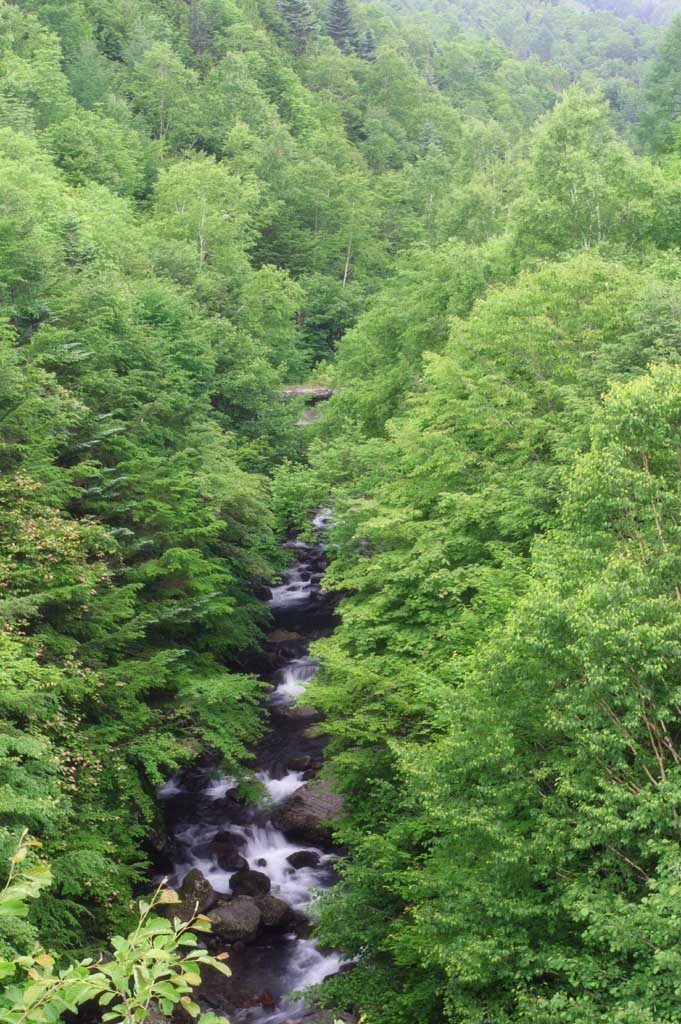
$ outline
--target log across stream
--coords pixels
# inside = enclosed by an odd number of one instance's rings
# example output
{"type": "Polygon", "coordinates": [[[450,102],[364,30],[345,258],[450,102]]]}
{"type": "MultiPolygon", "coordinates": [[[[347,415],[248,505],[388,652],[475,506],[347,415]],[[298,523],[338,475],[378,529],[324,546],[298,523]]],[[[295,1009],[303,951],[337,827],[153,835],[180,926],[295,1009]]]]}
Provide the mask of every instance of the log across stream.
{"type": "Polygon", "coordinates": [[[339,810],[339,799],[315,778],[322,763],[324,740],[315,727],[316,714],[299,701],[317,666],[308,653],[309,642],[333,630],[333,604],[320,586],[324,567],[323,531],[329,523],[327,512],[316,516],[317,541],[310,543],[295,539],[287,542],[293,560],[270,599],[274,622],[268,649],[272,659],[271,691],[268,699],[269,727],[256,752],[255,770],[270,798],[262,804],[245,805],[235,800],[234,779],[216,777],[210,766],[198,765],[174,777],[160,789],[172,851],[173,869],[170,881],[214,920],[215,941],[230,953],[232,979],[210,974],[199,992],[205,1007],[225,1014],[236,1024],[283,1024],[290,1021],[319,1020],[299,998],[289,995],[315,984],[342,968],[338,953],[319,949],[310,934],[309,914],[315,891],[333,885],[335,852],[324,818],[339,810]]]}

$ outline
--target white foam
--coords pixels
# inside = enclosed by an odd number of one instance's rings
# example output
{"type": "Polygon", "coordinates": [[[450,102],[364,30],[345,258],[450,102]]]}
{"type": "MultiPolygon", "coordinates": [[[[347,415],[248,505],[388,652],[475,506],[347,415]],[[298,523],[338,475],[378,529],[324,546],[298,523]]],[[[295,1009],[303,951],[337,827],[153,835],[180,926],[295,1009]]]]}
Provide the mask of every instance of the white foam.
{"type": "Polygon", "coordinates": [[[311,581],[304,581],[299,579],[291,578],[286,574],[282,583],[272,588],[269,603],[272,608],[284,608],[292,605],[304,603],[310,599],[312,586],[311,581]]]}
{"type": "Polygon", "coordinates": [[[278,779],[274,778],[266,771],[262,771],[257,774],[258,779],[262,782],[273,802],[277,803],[283,800],[297,790],[303,783],[303,772],[290,772],[282,778],[278,779]]]}
{"type": "Polygon", "coordinates": [[[272,894],[284,900],[296,910],[308,908],[314,896],[313,890],[320,885],[319,868],[307,868],[293,869],[287,859],[292,854],[301,850],[312,850],[318,854],[322,863],[327,860],[320,850],[313,847],[294,844],[287,840],[283,834],[271,825],[253,826],[232,827],[232,831],[239,832],[247,841],[241,852],[248,861],[251,868],[263,870],[271,880],[272,894]],[[266,861],[260,865],[258,861],[266,861]]]}
{"type": "Polygon", "coordinates": [[[319,530],[326,530],[332,525],[333,519],[333,514],[332,509],[327,507],[319,510],[319,511],[313,520],[313,526],[319,530]]]}
{"type": "Polygon", "coordinates": [[[222,870],[212,858],[208,858],[191,856],[189,861],[176,865],[174,873],[170,880],[173,887],[179,888],[187,874],[194,869],[198,869],[217,893],[230,894],[230,880],[234,872],[222,870]]]}
{"type": "Polygon", "coordinates": [[[318,662],[310,658],[301,658],[289,663],[279,674],[280,680],[271,697],[273,703],[292,703],[305,692],[305,685],[317,671],[318,662]]]}
{"type": "Polygon", "coordinates": [[[157,794],[160,799],[168,799],[176,795],[183,793],[184,791],[178,780],[178,776],[173,775],[164,783],[157,787],[157,794]]]}
{"type": "Polygon", "coordinates": [[[294,954],[291,961],[291,974],[288,980],[293,991],[307,988],[320,983],[328,976],[338,971],[343,960],[337,952],[322,953],[312,940],[301,940],[296,945],[294,954]]]}
{"type": "Polygon", "coordinates": [[[215,800],[223,798],[229,790],[235,788],[238,784],[238,780],[231,776],[226,776],[214,781],[209,784],[204,791],[204,795],[215,800]]]}
{"type": "MultiPolygon", "coordinates": [[[[286,981],[289,992],[301,991],[319,983],[339,970],[343,962],[337,953],[322,953],[316,946],[313,940],[298,939],[292,946],[292,954],[287,966],[286,981]]],[[[304,1001],[285,997],[276,1010],[257,1008],[237,1013],[236,1019],[241,1022],[252,1022],[252,1024],[279,1024],[296,1018],[307,1010],[304,1001]]]]}

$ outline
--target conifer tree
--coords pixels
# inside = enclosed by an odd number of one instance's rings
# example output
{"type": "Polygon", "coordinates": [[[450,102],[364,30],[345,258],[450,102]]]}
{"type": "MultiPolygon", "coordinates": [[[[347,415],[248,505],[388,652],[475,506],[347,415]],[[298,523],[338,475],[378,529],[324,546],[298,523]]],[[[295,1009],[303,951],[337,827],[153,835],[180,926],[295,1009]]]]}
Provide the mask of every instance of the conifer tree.
{"type": "Polygon", "coordinates": [[[199,55],[205,53],[208,49],[212,40],[212,35],[210,26],[202,7],[200,0],[191,0],[188,16],[188,24],[187,28],[189,44],[194,52],[199,55]]]}
{"type": "Polygon", "coordinates": [[[328,33],[341,51],[346,54],[354,51],[357,47],[357,35],[354,25],[351,10],[346,0],[330,0],[327,16],[327,27],[328,33]]]}
{"type": "Polygon", "coordinates": [[[359,46],[359,54],[361,58],[369,62],[376,61],[376,54],[377,46],[375,34],[370,27],[361,38],[359,46]]]}
{"type": "Polygon", "coordinates": [[[280,0],[279,9],[287,23],[295,55],[300,57],[304,53],[315,25],[315,16],[307,0],[280,0]]]}
{"type": "Polygon", "coordinates": [[[424,123],[420,137],[420,143],[422,150],[426,151],[433,147],[441,144],[441,140],[431,120],[429,120],[424,123]]]}

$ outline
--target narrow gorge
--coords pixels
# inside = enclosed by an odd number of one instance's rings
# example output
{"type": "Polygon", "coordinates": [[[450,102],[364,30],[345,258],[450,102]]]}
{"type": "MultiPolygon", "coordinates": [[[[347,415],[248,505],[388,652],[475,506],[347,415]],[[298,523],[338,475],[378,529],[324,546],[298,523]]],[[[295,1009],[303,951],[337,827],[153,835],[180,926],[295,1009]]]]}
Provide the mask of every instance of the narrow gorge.
{"type": "Polygon", "coordinates": [[[340,812],[341,800],[316,777],[322,765],[324,737],[319,730],[317,712],[301,703],[307,683],[318,667],[308,652],[310,642],[332,631],[334,619],[333,602],[320,586],[325,562],[323,535],[328,525],[328,512],[322,511],[314,519],[315,541],[293,538],[284,543],[294,559],[270,594],[273,624],[264,656],[269,663],[268,726],[256,752],[252,767],[266,795],[263,800],[246,804],[238,798],[236,778],[216,778],[214,765],[199,764],[175,776],[160,790],[174,861],[171,883],[178,888],[188,911],[198,906],[213,922],[212,945],[229,953],[232,978],[206,971],[200,995],[206,1009],[228,1014],[235,1024],[268,1024],[321,1019],[296,995],[342,968],[338,953],[320,949],[311,935],[310,908],[317,891],[330,887],[336,879],[334,864],[337,855],[328,821],[340,812]]]}

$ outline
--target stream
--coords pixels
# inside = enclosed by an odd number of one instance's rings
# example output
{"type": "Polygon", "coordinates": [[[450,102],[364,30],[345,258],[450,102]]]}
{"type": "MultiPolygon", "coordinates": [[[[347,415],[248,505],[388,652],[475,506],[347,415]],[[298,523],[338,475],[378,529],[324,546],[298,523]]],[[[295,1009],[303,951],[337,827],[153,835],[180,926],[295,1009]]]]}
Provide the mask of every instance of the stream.
{"type": "Polygon", "coordinates": [[[316,891],[330,887],[336,880],[334,862],[337,854],[327,836],[283,831],[274,824],[285,800],[314,778],[322,764],[324,740],[315,727],[316,713],[301,702],[306,686],[318,667],[309,654],[309,642],[332,631],[334,623],[333,603],[320,587],[325,564],[323,533],[329,524],[326,510],[315,517],[316,538],[312,544],[295,538],[285,542],[293,560],[271,592],[273,626],[266,649],[272,670],[264,676],[270,684],[267,729],[256,750],[253,767],[268,796],[262,803],[245,804],[237,800],[234,778],[216,778],[213,766],[199,764],[171,778],[160,790],[173,861],[170,884],[178,889],[187,875],[197,869],[228,908],[234,904],[231,881],[237,871],[249,871],[247,881],[270,885],[268,909],[284,919],[259,927],[245,939],[220,943],[229,953],[233,977],[204,983],[198,995],[207,1008],[226,1014],[234,1024],[281,1024],[305,1020],[311,1010],[293,995],[339,971],[342,959],[335,951],[321,950],[310,936],[310,914],[316,891]]]}

